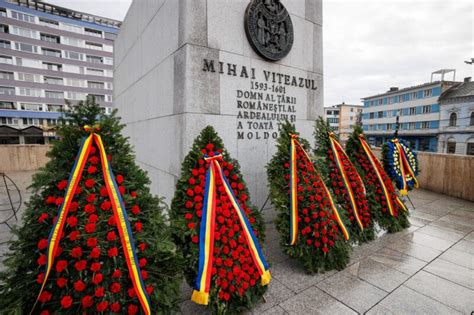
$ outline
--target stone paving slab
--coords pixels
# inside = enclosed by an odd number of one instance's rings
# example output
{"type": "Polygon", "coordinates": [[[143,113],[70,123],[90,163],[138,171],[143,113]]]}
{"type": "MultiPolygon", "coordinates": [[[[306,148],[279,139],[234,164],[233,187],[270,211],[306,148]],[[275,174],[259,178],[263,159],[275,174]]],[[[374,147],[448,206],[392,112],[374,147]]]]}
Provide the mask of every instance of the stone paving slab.
{"type": "MultiPolygon", "coordinates": [[[[274,226],[275,212],[270,209],[264,210],[264,216],[267,227],[267,238],[264,247],[264,252],[271,265],[271,271],[273,278],[263,301],[245,314],[352,314],[357,313],[380,314],[470,314],[474,309],[474,203],[419,189],[409,193],[415,208],[409,204],[412,214],[410,228],[395,234],[380,234],[379,238],[369,243],[354,247],[349,266],[342,271],[313,275],[306,274],[297,262],[284,254],[279,244],[279,235],[274,226]]],[[[181,288],[182,293],[181,314],[209,314],[207,309],[190,301],[192,290],[184,281],[181,288]]],[[[9,174],[15,181],[26,198],[32,193],[25,188],[31,183],[32,172],[9,174]]],[[[11,237],[9,230],[5,230],[0,226],[0,253],[6,250],[6,246],[1,245],[11,237]]]]}

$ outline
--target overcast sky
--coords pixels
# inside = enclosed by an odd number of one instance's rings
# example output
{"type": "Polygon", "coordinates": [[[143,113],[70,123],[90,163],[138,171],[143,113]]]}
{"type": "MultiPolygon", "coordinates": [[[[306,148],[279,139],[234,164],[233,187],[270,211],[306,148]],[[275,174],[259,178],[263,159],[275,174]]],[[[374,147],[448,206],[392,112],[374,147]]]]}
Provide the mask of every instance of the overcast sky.
{"type": "MultiPolygon", "coordinates": [[[[473,67],[463,62],[474,56],[474,6],[470,0],[334,0],[323,0],[324,72],[325,106],[343,102],[360,104],[360,98],[384,92],[391,86],[405,87],[430,81],[431,72],[445,68],[457,69],[456,79],[461,81],[464,77],[473,76],[473,67]]],[[[122,20],[132,0],[49,0],[48,2],[89,13],[122,20]]]]}

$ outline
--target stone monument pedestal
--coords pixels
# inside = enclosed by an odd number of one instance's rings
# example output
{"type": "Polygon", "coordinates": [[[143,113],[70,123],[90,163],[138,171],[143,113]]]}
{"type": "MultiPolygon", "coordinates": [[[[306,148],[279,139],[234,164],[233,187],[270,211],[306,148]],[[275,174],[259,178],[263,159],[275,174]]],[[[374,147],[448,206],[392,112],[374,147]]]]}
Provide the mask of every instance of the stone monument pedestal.
{"type": "MultiPolygon", "coordinates": [[[[290,14],[293,31],[293,45],[285,58],[271,62],[255,52],[248,39],[244,26],[244,18],[249,1],[239,0],[224,1],[218,0],[137,0],[132,3],[115,44],[114,102],[126,126],[125,132],[134,146],[139,165],[147,170],[152,181],[152,191],[170,202],[180,170],[181,162],[191,147],[193,140],[206,125],[212,125],[220,135],[231,155],[239,161],[244,178],[249,187],[252,203],[261,208],[268,194],[265,166],[275,151],[275,139],[278,134],[279,121],[287,119],[293,122],[305,138],[311,139],[315,119],[323,113],[322,9],[321,0],[289,0],[280,2],[290,14]]],[[[285,41],[273,38],[276,28],[272,24],[273,32],[265,38],[264,33],[260,33],[260,39],[273,44],[285,41]]],[[[260,0],[269,3],[279,3],[275,0],[260,0]]]]}

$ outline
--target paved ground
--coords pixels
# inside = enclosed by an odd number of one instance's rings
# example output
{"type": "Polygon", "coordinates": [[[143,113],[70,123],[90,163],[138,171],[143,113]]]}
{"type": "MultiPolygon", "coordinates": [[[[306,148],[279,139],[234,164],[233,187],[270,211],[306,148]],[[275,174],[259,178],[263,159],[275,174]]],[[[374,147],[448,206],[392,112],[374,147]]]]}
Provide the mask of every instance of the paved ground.
{"type": "MultiPolygon", "coordinates": [[[[297,263],[282,253],[278,244],[279,236],[273,225],[274,212],[270,211],[265,212],[267,224],[267,240],[264,251],[267,259],[272,265],[271,272],[273,277],[264,302],[256,306],[249,314],[352,314],[357,313],[380,314],[470,314],[474,309],[474,203],[453,198],[423,190],[416,190],[410,194],[416,208],[411,210],[411,219],[412,227],[405,231],[393,235],[382,234],[376,241],[354,248],[350,264],[345,270],[311,276],[304,273],[297,263]]],[[[183,282],[181,310],[183,314],[207,314],[206,309],[190,301],[191,289],[183,282]]],[[[19,186],[25,196],[30,196],[26,189],[31,180],[31,171],[22,173],[9,174],[19,186]]],[[[0,224],[0,243],[9,238],[8,229],[0,224]]],[[[5,250],[5,246],[0,246],[0,251],[5,250]]]]}

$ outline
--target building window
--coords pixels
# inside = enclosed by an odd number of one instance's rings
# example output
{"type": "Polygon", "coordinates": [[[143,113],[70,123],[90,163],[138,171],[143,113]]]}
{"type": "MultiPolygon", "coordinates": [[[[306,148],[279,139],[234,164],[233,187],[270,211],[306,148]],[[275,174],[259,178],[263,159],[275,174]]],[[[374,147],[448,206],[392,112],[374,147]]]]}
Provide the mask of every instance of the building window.
{"type": "Polygon", "coordinates": [[[97,69],[87,68],[87,74],[89,75],[104,76],[104,70],[100,69],[97,69]]]}
{"type": "Polygon", "coordinates": [[[467,150],[466,154],[469,155],[474,155],[474,143],[467,143],[467,150]]]}
{"type": "Polygon", "coordinates": [[[97,50],[103,50],[103,46],[104,45],[95,43],[89,42],[85,42],[85,48],[97,50]]]}
{"type": "Polygon", "coordinates": [[[102,82],[96,82],[88,81],[88,88],[97,89],[104,89],[104,83],[102,82]]]}
{"type": "Polygon", "coordinates": [[[55,119],[47,119],[47,125],[50,126],[56,126],[57,124],[57,120],[55,119]]]}
{"type": "Polygon", "coordinates": [[[15,88],[13,87],[6,87],[0,86],[0,95],[15,95],[15,88]]]}
{"type": "Polygon", "coordinates": [[[426,105],[422,107],[422,112],[425,113],[430,113],[431,111],[431,105],[426,105]]]}
{"type": "Polygon", "coordinates": [[[11,45],[10,41],[4,40],[0,40],[0,48],[11,49],[11,45]]]}
{"type": "Polygon", "coordinates": [[[63,37],[64,42],[63,43],[63,44],[68,45],[79,47],[82,47],[82,41],[79,40],[79,39],[67,37],[63,37]]]}
{"type": "Polygon", "coordinates": [[[414,122],[409,122],[408,125],[408,129],[410,130],[414,130],[416,126],[416,123],[414,122]]]}
{"type": "Polygon", "coordinates": [[[62,107],[64,106],[60,105],[53,105],[47,104],[49,105],[45,105],[47,106],[47,110],[50,112],[58,112],[62,111],[62,107]]]}
{"type": "Polygon", "coordinates": [[[379,111],[377,114],[377,118],[383,118],[383,111],[379,111]]]}
{"type": "Polygon", "coordinates": [[[30,111],[43,111],[43,108],[42,104],[23,103],[20,103],[21,109],[21,110],[30,111]]]}
{"type": "Polygon", "coordinates": [[[23,125],[30,126],[38,126],[43,123],[43,119],[26,118],[23,118],[23,125]]]}
{"type": "Polygon", "coordinates": [[[392,124],[386,124],[386,130],[392,130],[392,124]]]}
{"type": "Polygon", "coordinates": [[[52,49],[42,48],[42,51],[43,55],[49,56],[56,57],[60,58],[61,56],[61,51],[52,49]]]}
{"type": "Polygon", "coordinates": [[[35,20],[33,15],[29,15],[29,14],[22,13],[15,11],[11,11],[11,14],[12,18],[23,21],[31,23],[35,23],[35,20]]]}
{"type": "Polygon", "coordinates": [[[470,126],[474,126],[474,112],[471,112],[470,119],[470,126]]]}
{"type": "Polygon", "coordinates": [[[42,77],[38,74],[24,73],[18,73],[18,79],[19,81],[34,82],[40,82],[41,78],[42,77]]]}
{"type": "Polygon", "coordinates": [[[428,90],[424,90],[424,97],[428,97],[432,96],[432,89],[426,89],[428,90]]]}
{"type": "Polygon", "coordinates": [[[68,78],[66,80],[66,85],[70,86],[81,87],[85,87],[86,85],[85,80],[78,79],[74,79],[68,78]]]}
{"type": "Polygon", "coordinates": [[[55,71],[62,71],[62,65],[58,64],[50,63],[43,62],[43,69],[55,71]]]}
{"type": "Polygon", "coordinates": [[[13,64],[13,60],[11,56],[0,56],[0,63],[9,64],[13,64]]]}
{"type": "Polygon", "coordinates": [[[7,12],[5,8],[0,8],[0,16],[7,17],[7,12]]]}
{"type": "Polygon", "coordinates": [[[15,49],[20,51],[32,53],[37,53],[38,51],[38,47],[30,44],[20,43],[15,43],[15,49]]]}
{"type": "Polygon", "coordinates": [[[98,102],[104,102],[105,100],[105,95],[87,94],[90,96],[94,97],[95,101],[98,102]]]}
{"type": "Polygon", "coordinates": [[[0,32],[3,33],[9,33],[9,29],[8,25],[2,24],[0,24],[0,32]]]}
{"type": "Polygon", "coordinates": [[[86,58],[87,62],[96,63],[101,63],[101,64],[103,63],[103,59],[102,57],[94,56],[87,55],[86,58]]]}
{"type": "Polygon", "coordinates": [[[413,107],[409,108],[409,115],[415,115],[416,113],[416,107],[413,107]]]}
{"type": "Polygon", "coordinates": [[[412,92],[412,96],[411,99],[417,99],[417,94],[418,96],[417,92],[412,92]]]}
{"type": "Polygon", "coordinates": [[[60,44],[60,38],[59,36],[47,34],[41,33],[40,35],[40,39],[43,41],[54,43],[60,44]]]}
{"type": "Polygon", "coordinates": [[[14,118],[6,117],[0,117],[0,124],[5,125],[18,125],[18,119],[14,118]]]}
{"type": "Polygon", "coordinates": [[[455,113],[451,113],[450,115],[449,122],[449,126],[451,127],[455,127],[457,124],[457,114],[455,113]]]}
{"type": "Polygon", "coordinates": [[[453,140],[449,141],[448,139],[447,148],[447,153],[450,154],[454,154],[456,150],[456,142],[452,141],[453,140]]]}
{"type": "Polygon", "coordinates": [[[25,37],[36,39],[36,32],[32,30],[18,27],[14,26],[12,26],[10,32],[12,34],[25,37]]]}
{"type": "Polygon", "coordinates": [[[45,91],[45,97],[48,98],[60,99],[64,99],[64,92],[54,91],[45,91]]]}
{"type": "Polygon", "coordinates": [[[10,80],[14,80],[14,74],[15,73],[11,72],[0,71],[0,79],[10,80]]]}
{"type": "Polygon", "coordinates": [[[76,100],[86,100],[86,95],[85,93],[73,92],[67,92],[67,99],[76,100]]]}
{"type": "Polygon", "coordinates": [[[421,123],[421,128],[424,129],[429,129],[429,121],[425,121],[421,123]]]}
{"type": "Polygon", "coordinates": [[[85,34],[91,36],[102,38],[102,32],[98,30],[87,28],[85,28],[84,31],[85,34]]]}
{"type": "Polygon", "coordinates": [[[59,85],[63,85],[63,80],[62,78],[50,77],[45,76],[44,79],[44,83],[48,84],[59,85]]]}
{"type": "Polygon", "coordinates": [[[68,24],[63,23],[60,28],[64,30],[72,32],[81,34],[83,33],[82,28],[74,25],[68,24]]]}
{"type": "Polygon", "coordinates": [[[19,88],[19,94],[23,96],[37,97],[41,97],[41,90],[39,89],[29,88],[25,88],[21,87],[23,88],[19,88]]]}
{"type": "Polygon", "coordinates": [[[69,51],[64,51],[64,57],[68,59],[77,60],[83,61],[83,54],[77,52],[69,51]]]}
{"type": "Polygon", "coordinates": [[[0,101],[0,109],[15,110],[16,110],[16,108],[13,102],[0,101]]]}
{"type": "Polygon", "coordinates": [[[56,21],[40,17],[39,19],[39,23],[40,25],[49,27],[54,28],[59,28],[59,23],[56,21]]]}

